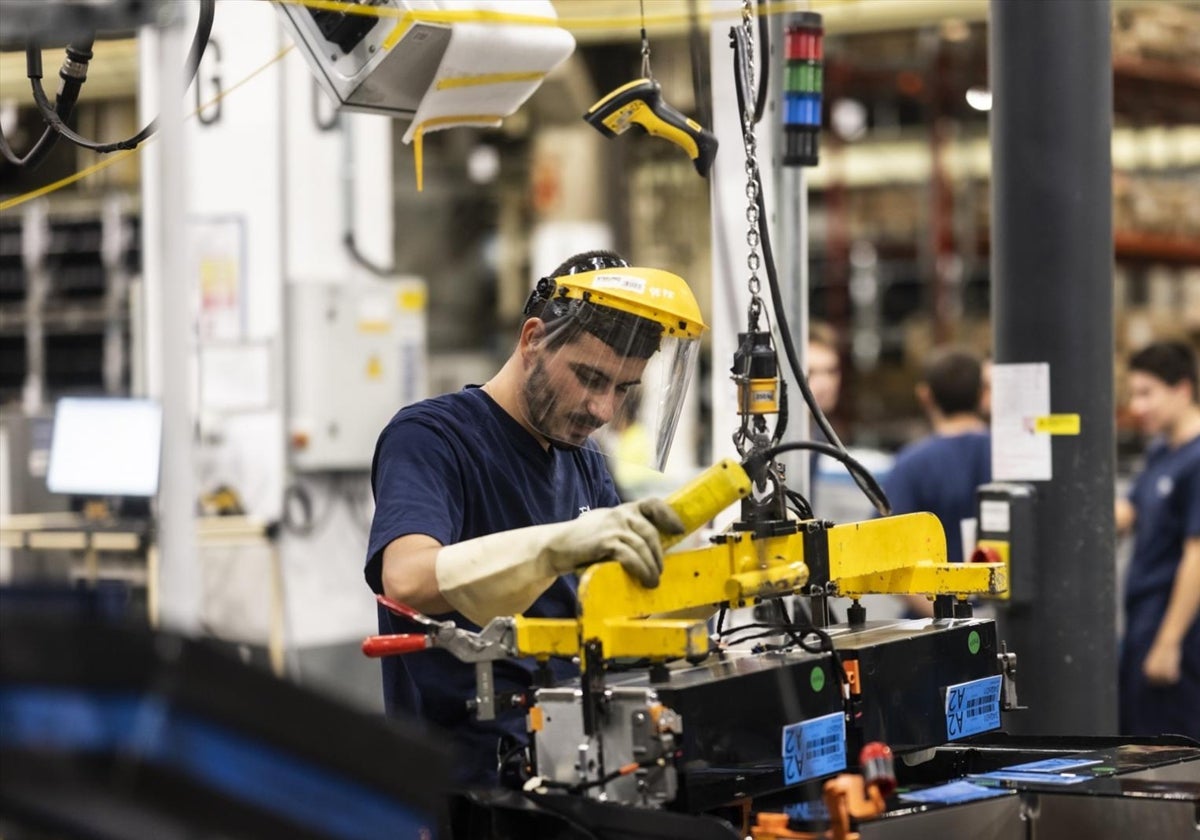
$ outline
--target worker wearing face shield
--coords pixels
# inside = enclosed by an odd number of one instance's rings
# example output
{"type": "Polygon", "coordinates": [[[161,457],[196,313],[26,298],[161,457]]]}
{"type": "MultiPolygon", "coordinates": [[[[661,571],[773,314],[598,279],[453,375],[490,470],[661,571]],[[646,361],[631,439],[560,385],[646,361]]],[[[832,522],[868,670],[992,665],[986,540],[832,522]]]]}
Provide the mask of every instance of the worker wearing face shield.
{"type": "MultiPolygon", "coordinates": [[[[575,570],[594,562],[616,561],[645,587],[657,586],[663,558],[659,533],[681,533],[684,527],[672,509],[658,498],[620,504],[605,458],[589,436],[612,419],[632,392],[641,390],[641,419],[652,432],[651,467],[663,468],[704,327],[695,298],[680,277],[655,269],[632,267],[613,252],[597,251],[576,255],[538,283],[527,303],[516,347],[501,369],[487,383],[404,407],[380,433],[371,476],[376,502],[365,571],[371,589],[426,613],[473,630],[497,616],[574,617],[577,611],[575,570]]],[[[526,740],[523,712],[513,711],[488,722],[476,720],[466,705],[475,695],[475,669],[439,649],[383,659],[385,705],[389,714],[414,715],[453,733],[460,745],[460,782],[473,785],[495,784],[501,743],[526,740]]],[[[502,661],[495,665],[495,691],[500,695],[530,688],[536,671],[533,661],[502,661]]],[[[382,634],[413,629],[382,607],[378,616],[382,634]]],[[[555,682],[578,675],[578,667],[566,660],[551,660],[549,670],[555,682]]]]}

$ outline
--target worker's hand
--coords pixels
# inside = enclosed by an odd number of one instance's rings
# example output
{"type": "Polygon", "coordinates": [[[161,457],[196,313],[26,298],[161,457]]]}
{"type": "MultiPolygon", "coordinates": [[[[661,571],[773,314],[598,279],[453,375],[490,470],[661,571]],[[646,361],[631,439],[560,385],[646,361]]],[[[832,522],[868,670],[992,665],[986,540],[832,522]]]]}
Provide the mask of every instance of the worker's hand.
{"type": "Polygon", "coordinates": [[[558,522],[495,533],[440,547],[433,565],[441,598],[480,627],[496,616],[513,615],[524,612],[553,584],[556,577],[597,561],[615,560],[646,587],[657,587],[662,566],[662,548],[658,533],[683,534],[686,528],[672,509],[660,499],[648,499],[611,508],[591,511],[570,522],[558,522]]]}
{"type": "Polygon", "coordinates": [[[1143,672],[1148,681],[1153,685],[1168,686],[1178,683],[1180,679],[1181,647],[1177,644],[1164,643],[1155,641],[1142,665],[1143,672]]]}
{"type": "Polygon", "coordinates": [[[663,553],[659,534],[684,534],[685,528],[676,512],[661,499],[649,498],[616,507],[591,511],[573,521],[545,545],[543,556],[556,573],[562,574],[596,562],[615,560],[630,574],[648,588],[657,587],[661,573],[663,553]]]}

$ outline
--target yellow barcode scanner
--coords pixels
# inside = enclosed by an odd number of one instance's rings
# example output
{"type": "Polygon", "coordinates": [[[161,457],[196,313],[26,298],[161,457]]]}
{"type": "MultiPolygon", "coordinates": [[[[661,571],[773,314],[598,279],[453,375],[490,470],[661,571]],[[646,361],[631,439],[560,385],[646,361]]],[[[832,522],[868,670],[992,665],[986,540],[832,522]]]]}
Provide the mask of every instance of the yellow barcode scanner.
{"type": "Polygon", "coordinates": [[[664,101],[658,81],[648,78],[642,78],[621,86],[605,96],[592,106],[583,117],[586,121],[608,137],[615,137],[635,125],[652,135],[666,139],[683,149],[692,160],[696,169],[701,176],[707,177],[718,148],[718,142],[715,136],[693,120],[689,119],[664,101]]]}

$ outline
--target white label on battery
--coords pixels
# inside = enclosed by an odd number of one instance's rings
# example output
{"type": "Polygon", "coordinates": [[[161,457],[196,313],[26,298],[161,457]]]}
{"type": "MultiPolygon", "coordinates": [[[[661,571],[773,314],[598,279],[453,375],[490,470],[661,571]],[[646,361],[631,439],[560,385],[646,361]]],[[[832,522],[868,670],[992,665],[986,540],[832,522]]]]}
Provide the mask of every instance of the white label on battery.
{"type": "Polygon", "coordinates": [[[616,288],[633,291],[639,294],[645,294],[646,286],[646,281],[641,278],[625,275],[601,275],[594,278],[592,282],[592,289],[616,288]]]}
{"type": "Polygon", "coordinates": [[[993,500],[983,500],[980,504],[980,530],[989,533],[1008,533],[1010,529],[1010,505],[1007,501],[993,500]]]}

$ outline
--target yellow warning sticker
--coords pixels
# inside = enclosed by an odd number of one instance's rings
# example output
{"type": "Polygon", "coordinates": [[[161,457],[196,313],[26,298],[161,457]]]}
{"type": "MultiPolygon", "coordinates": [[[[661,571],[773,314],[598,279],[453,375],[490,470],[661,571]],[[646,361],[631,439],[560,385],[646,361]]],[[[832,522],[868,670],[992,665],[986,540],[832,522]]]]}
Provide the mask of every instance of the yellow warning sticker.
{"type": "Polygon", "coordinates": [[[367,379],[377,379],[381,378],[383,371],[382,363],[378,355],[372,355],[368,360],[366,371],[367,379]]]}
{"type": "Polygon", "coordinates": [[[418,312],[424,310],[426,306],[427,300],[425,287],[422,285],[400,289],[396,294],[396,305],[399,310],[409,312],[418,312]]]}
{"type": "Polygon", "coordinates": [[[1035,418],[1035,432],[1053,435],[1080,435],[1080,414],[1053,414],[1035,418]]]}

